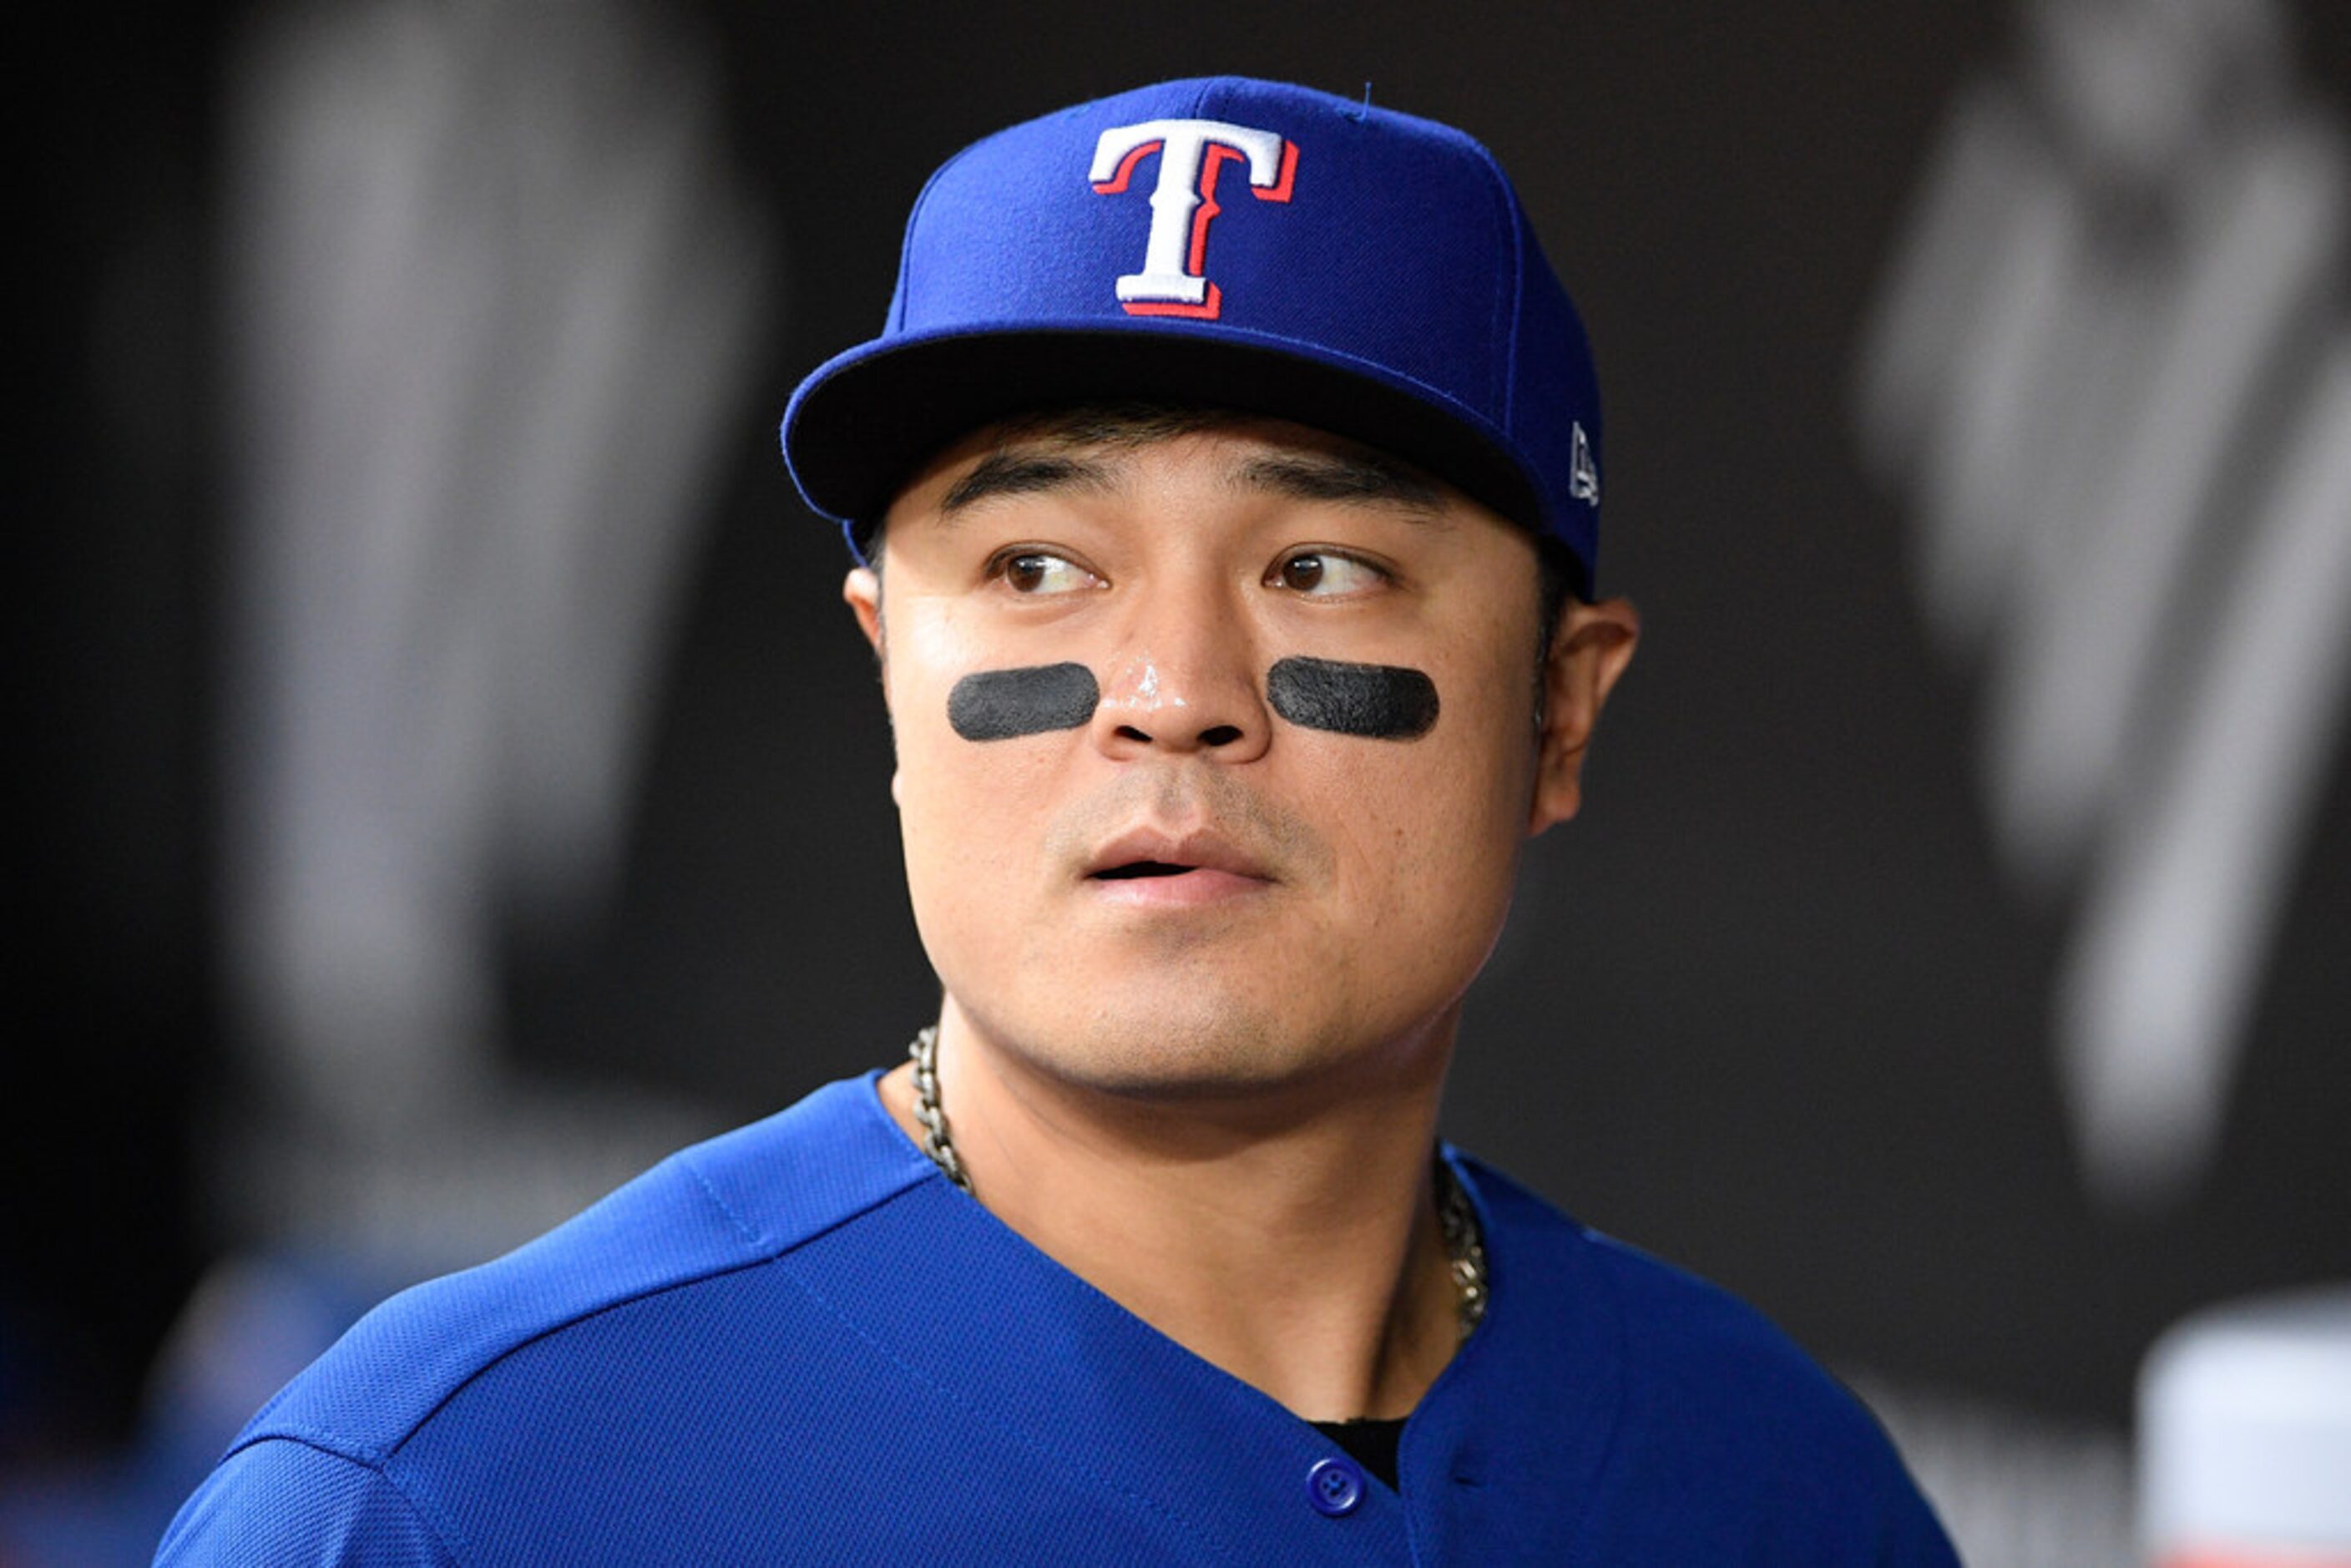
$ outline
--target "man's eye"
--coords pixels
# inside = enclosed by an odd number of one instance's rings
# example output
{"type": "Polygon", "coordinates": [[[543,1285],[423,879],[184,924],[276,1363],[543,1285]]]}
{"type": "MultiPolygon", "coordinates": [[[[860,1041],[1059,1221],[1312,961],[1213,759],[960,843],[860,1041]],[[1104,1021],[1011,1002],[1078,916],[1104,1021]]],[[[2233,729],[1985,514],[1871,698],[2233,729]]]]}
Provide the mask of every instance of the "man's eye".
{"type": "Polygon", "coordinates": [[[1001,558],[996,570],[1010,588],[1022,594],[1043,595],[1072,591],[1098,581],[1094,575],[1064,558],[1043,551],[1020,551],[1001,558]]]}
{"type": "Polygon", "coordinates": [[[1345,555],[1319,551],[1303,551],[1283,558],[1270,579],[1273,584],[1300,593],[1321,597],[1342,597],[1374,587],[1385,580],[1384,574],[1368,563],[1345,555]]]}

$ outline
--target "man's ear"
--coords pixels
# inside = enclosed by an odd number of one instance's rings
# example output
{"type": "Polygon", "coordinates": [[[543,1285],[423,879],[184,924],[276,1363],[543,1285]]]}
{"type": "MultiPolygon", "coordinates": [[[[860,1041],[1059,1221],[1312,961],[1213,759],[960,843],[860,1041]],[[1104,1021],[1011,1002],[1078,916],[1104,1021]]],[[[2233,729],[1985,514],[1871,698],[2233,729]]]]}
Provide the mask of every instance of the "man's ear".
{"type": "MultiPolygon", "coordinates": [[[[880,599],[881,586],[878,573],[863,566],[852,569],[845,577],[842,591],[842,601],[849,606],[879,662],[883,662],[886,646],[880,599]]],[[[885,666],[880,684],[886,715],[889,711],[889,689],[885,666]]],[[[899,800],[900,776],[893,768],[890,788],[893,801],[899,800]]]]}
{"type": "MultiPolygon", "coordinates": [[[[881,603],[881,584],[879,575],[869,568],[862,566],[852,569],[846,575],[842,589],[842,599],[852,611],[862,633],[874,652],[878,662],[885,662],[886,640],[881,603]]],[[[886,710],[889,699],[885,668],[881,684],[886,710]]]]}
{"type": "Polygon", "coordinates": [[[1571,601],[1562,615],[1545,662],[1536,773],[1528,831],[1531,836],[1575,816],[1581,802],[1581,769],[1604,704],[1631,660],[1640,631],[1639,614],[1627,600],[1613,599],[1593,603],[1571,601]]]}
{"type": "Polygon", "coordinates": [[[863,634],[879,658],[883,649],[883,632],[878,575],[869,568],[861,566],[852,569],[846,574],[841,597],[852,610],[863,634]]]}

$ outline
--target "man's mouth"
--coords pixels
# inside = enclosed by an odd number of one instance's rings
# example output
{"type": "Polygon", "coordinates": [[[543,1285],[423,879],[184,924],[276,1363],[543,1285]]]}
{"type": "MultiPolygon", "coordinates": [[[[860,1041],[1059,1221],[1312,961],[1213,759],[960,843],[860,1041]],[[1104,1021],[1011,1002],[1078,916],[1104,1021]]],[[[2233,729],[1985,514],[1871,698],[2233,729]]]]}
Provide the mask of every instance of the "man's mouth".
{"type": "Polygon", "coordinates": [[[1274,881],[1269,866],[1212,829],[1170,831],[1152,827],[1133,829],[1096,849],[1084,877],[1116,904],[1139,908],[1186,908],[1220,904],[1227,900],[1265,891],[1274,881]]]}
{"type": "Polygon", "coordinates": [[[1199,869],[1194,866],[1153,860],[1142,860],[1106,868],[1092,873],[1095,879],[1114,881],[1144,878],[1180,876],[1199,869]]]}

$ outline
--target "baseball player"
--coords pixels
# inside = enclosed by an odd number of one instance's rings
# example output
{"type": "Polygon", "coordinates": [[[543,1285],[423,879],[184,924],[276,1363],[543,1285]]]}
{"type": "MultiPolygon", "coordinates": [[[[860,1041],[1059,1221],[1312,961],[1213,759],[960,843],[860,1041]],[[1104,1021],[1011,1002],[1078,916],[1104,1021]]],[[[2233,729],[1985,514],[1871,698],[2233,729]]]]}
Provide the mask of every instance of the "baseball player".
{"type": "Polygon", "coordinates": [[[1522,844],[1578,810],[1580,764],[1639,630],[1629,605],[1594,593],[1602,423],[1585,337],[1505,176],[1480,145],[1443,125],[1284,85],[1224,78],[1155,85],[1013,127],[952,158],[919,196],[883,331],[810,374],[786,413],[783,444],[798,485],[858,552],[844,596],[881,664],[912,907],[945,994],[904,1061],[679,1155],[520,1251],[383,1305],[256,1416],[165,1537],[164,1563],[1951,1563],[1932,1514],[1871,1417],[1770,1324],[1723,1292],[1583,1228],[1434,1134],[1464,995],[1499,934],[1522,844]]]}

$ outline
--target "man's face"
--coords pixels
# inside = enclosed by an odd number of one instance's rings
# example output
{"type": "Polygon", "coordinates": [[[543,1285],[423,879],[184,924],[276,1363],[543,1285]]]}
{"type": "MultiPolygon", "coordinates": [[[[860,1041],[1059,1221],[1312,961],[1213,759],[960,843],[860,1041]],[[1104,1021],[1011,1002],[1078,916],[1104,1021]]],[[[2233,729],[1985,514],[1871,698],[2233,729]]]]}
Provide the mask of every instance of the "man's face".
{"type": "Polygon", "coordinates": [[[1536,559],[1528,537],[1457,493],[1349,444],[1280,422],[1250,420],[1154,440],[1102,442],[1015,428],[983,432],[936,457],[902,493],[886,518],[886,618],[872,573],[852,572],[847,596],[880,647],[899,764],[893,779],[915,920],[954,1009],[994,1046],[1065,1081],[1127,1093],[1245,1093],[1346,1066],[1441,1062],[1463,994],[1499,936],[1524,836],[1573,810],[1574,735],[1563,804],[1537,712],[1560,706],[1555,653],[1548,704],[1538,704],[1536,559]]]}

